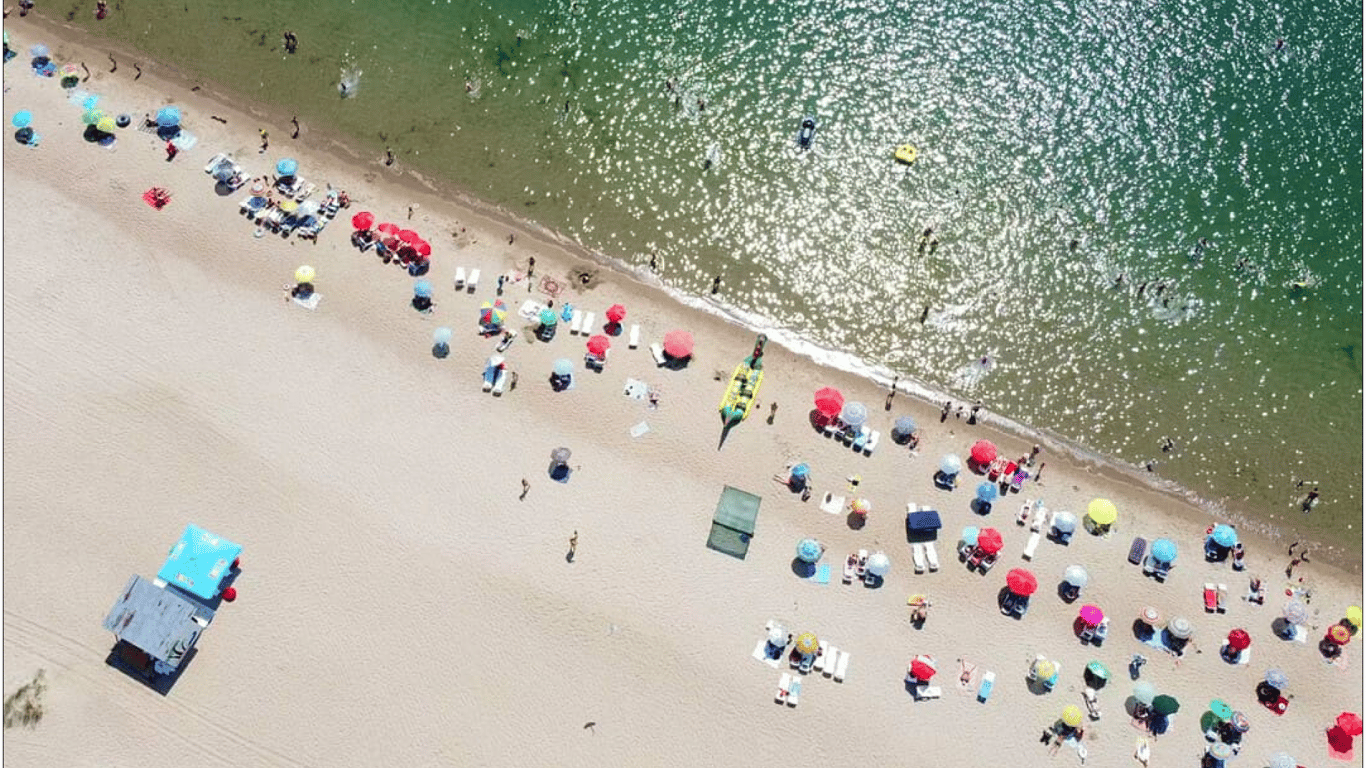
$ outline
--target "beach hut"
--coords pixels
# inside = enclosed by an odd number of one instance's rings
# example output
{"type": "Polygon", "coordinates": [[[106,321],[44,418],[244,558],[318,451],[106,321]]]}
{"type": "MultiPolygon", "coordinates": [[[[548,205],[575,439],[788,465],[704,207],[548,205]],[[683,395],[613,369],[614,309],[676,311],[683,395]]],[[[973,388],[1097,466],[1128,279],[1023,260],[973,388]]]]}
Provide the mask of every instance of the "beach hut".
{"type": "Polygon", "coordinates": [[[113,633],[116,639],[114,654],[118,662],[147,678],[175,674],[190,654],[202,630],[210,624],[215,614],[212,608],[191,600],[174,590],[164,588],[137,575],[132,575],[103,622],[104,628],[113,633]]]}
{"type": "Polygon", "coordinates": [[[159,579],[204,600],[212,600],[219,596],[223,582],[238,565],[242,547],[195,525],[189,524],[179,540],[170,550],[168,558],[157,574],[159,579]]]}

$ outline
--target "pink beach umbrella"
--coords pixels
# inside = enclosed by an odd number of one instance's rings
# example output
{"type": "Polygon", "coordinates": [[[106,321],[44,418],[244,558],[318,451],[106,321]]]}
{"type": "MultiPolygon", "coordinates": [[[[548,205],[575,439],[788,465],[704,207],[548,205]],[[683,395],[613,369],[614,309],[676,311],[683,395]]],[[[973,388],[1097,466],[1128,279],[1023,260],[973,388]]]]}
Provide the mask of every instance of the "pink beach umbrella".
{"type": "Polygon", "coordinates": [[[610,340],[605,335],[595,335],[588,340],[587,345],[588,352],[594,355],[601,356],[605,355],[611,346],[610,340]]]}
{"type": "Polygon", "coordinates": [[[1080,610],[1079,615],[1083,622],[1089,626],[1098,626],[1104,619],[1103,611],[1098,606],[1092,605],[1085,605],[1080,610]]]}
{"type": "Polygon", "coordinates": [[[613,304],[604,313],[607,320],[611,323],[616,324],[621,323],[626,316],[626,311],[625,307],[619,304],[613,304]]]}
{"type": "Polygon", "coordinates": [[[1336,725],[1349,735],[1352,736],[1362,735],[1363,731],[1363,721],[1360,715],[1350,712],[1342,712],[1336,719],[1336,725]]]}
{"type": "Polygon", "coordinates": [[[397,232],[398,239],[406,243],[413,244],[421,241],[423,239],[416,231],[404,229],[397,232]]]}
{"type": "Polygon", "coordinates": [[[375,219],[372,213],[363,211],[356,214],[352,217],[352,221],[353,227],[357,230],[369,230],[374,224],[375,219]]]}
{"type": "Polygon", "coordinates": [[[694,348],[694,342],[692,334],[684,330],[674,330],[667,333],[664,338],[663,347],[666,354],[674,358],[685,358],[690,356],[694,348]]]}

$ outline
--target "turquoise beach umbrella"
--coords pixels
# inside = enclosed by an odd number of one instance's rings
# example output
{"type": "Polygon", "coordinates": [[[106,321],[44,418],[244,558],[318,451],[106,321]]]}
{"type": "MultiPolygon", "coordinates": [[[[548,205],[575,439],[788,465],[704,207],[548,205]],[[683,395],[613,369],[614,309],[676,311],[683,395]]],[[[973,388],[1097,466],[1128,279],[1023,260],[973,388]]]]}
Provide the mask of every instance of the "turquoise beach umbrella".
{"type": "Polygon", "coordinates": [[[432,294],[432,284],[426,279],[416,281],[414,285],[414,295],[418,297],[429,298],[432,294]]]}
{"type": "Polygon", "coordinates": [[[1225,524],[1221,524],[1216,526],[1209,536],[1216,544],[1222,547],[1229,548],[1233,547],[1237,542],[1237,538],[1236,531],[1230,526],[1225,524]]]}
{"type": "Polygon", "coordinates": [[[553,365],[553,371],[556,376],[568,376],[573,374],[573,363],[568,359],[561,358],[555,361],[553,365]]]}
{"type": "Polygon", "coordinates": [[[27,127],[31,124],[32,118],[31,112],[27,110],[23,110],[14,114],[12,118],[12,125],[16,128],[22,129],[27,127]]]}
{"type": "Polygon", "coordinates": [[[978,500],[987,503],[993,503],[998,497],[999,493],[996,484],[991,482],[983,482],[977,487],[976,494],[978,500]]]}
{"type": "Polygon", "coordinates": [[[1151,550],[1152,557],[1159,562],[1172,563],[1176,559],[1177,553],[1177,548],[1174,542],[1168,539],[1163,538],[1158,540],[1153,543],[1151,550]]]}
{"type": "Polygon", "coordinates": [[[809,466],[803,462],[792,467],[790,472],[793,477],[806,478],[809,474],[809,466]]]}
{"type": "Polygon", "coordinates": [[[979,529],[975,526],[968,526],[963,529],[961,536],[962,541],[969,546],[975,547],[977,545],[979,534],[979,529]]]}
{"type": "Polygon", "coordinates": [[[277,163],[276,170],[277,174],[281,176],[291,176],[295,175],[298,169],[298,165],[297,161],[291,158],[286,158],[281,160],[277,163]]]}
{"type": "Polygon", "coordinates": [[[158,125],[162,127],[171,127],[179,125],[181,118],[181,114],[178,108],[174,106],[167,106],[160,109],[155,118],[158,125]]]}
{"type": "Polygon", "coordinates": [[[448,345],[452,338],[453,332],[451,328],[447,327],[439,327],[433,331],[433,343],[437,346],[444,346],[448,345]]]}
{"type": "Polygon", "coordinates": [[[547,308],[542,310],[539,314],[539,320],[541,324],[548,327],[557,325],[558,319],[556,313],[552,310],[547,308]]]}
{"type": "Polygon", "coordinates": [[[807,538],[800,541],[797,547],[797,557],[804,562],[809,563],[814,563],[818,561],[823,554],[819,543],[812,538],[807,538]]]}

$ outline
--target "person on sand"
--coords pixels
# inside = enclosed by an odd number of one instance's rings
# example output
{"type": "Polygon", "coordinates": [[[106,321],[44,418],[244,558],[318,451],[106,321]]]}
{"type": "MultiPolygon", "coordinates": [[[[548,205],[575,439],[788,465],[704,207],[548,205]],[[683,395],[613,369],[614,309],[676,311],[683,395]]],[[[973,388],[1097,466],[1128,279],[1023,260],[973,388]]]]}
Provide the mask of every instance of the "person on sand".
{"type": "Polygon", "coordinates": [[[178,153],[178,149],[173,142],[169,141],[166,144],[165,150],[167,155],[167,162],[173,161],[178,153]]]}
{"type": "Polygon", "coordinates": [[[528,493],[530,488],[530,485],[526,477],[521,480],[522,491],[519,497],[519,501],[524,500],[528,493]]]}
{"type": "Polygon", "coordinates": [[[268,150],[269,142],[269,135],[266,129],[262,128],[259,131],[261,142],[259,152],[264,153],[268,150]]]}
{"type": "Polygon", "coordinates": [[[572,560],[575,556],[576,552],[578,537],[577,531],[575,530],[569,540],[569,544],[568,559],[572,560]]]}
{"type": "Polygon", "coordinates": [[[298,139],[300,132],[300,125],[297,116],[293,116],[291,120],[292,125],[293,129],[291,137],[293,139],[298,139]]]}
{"type": "Polygon", "coordinates": [[[106,18],[108,14],[108,5],[106,0],[99,0],[96,5],[95,18],[98,20],[102,20],[106,18]]]}

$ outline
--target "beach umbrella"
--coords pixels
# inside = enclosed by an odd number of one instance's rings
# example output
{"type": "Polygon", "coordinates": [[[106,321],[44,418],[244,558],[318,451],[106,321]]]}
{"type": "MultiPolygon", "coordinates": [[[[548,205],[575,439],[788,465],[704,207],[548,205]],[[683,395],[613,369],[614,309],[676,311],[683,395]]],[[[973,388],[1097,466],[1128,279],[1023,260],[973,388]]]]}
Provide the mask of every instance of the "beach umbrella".
{"type": "Polygon", "coordinates": [[[1238,733],[1246,733],[1250,728],[1250,723],[1246,716],[1241,712],[1235,711],[1230,719],[1230,723],[1238,733]]]}
{"type": "Polygon", "coordinates": [[[1209,746],[1207,750],[1210,756],[1218,760],[1225,760],[1233,756],[1233,748],[1228,744],[1221,741],[1216,741],[1209,746]]]}
{"type": "Polygon", "coordinates": [[[1154,606],[1145,606],[1140,612],[1140,620],[1151,626],[1155,626],[1160,622],[1161,616],[1160,612],[1154,606]]]}
{"type": "Polygon", "coordinates": [[[981,548],[986,554],[995,554],[1000,552],[1003,547],[1003,536],[997,529],[988,527],[981,529],[977,536],[977,546],[981,548]]]}
{"type": "Polygon", "coordinates": [[[980,440],[973,444],[970,451],[971,460],[980,465],[986,465],[996,458],[997,450],[992,442],[985,440],[980,440]]]}
{"type": "Polygon", "coordinates": [[[381,234],[393,236],[401,229],[395,224],[386,222],[378,225],[377,229],[381,234]]]}
{"type": "Polygon", "coordinates": [[[941,459],[939,467],[941,472],[946,475],[955,475],[961,471],[961,461],[957,455],[953,454],[946,454],[941,459]]]}
{"type": "Polygon", "coordinates": [[[430,256],[432,252],[432,247],[427,241],[423,240],[413,244],[413,248],[419,256],[425,258],[430,256]]]}
{"type": "Polygon", "coordinates": [[[1326,636],[1333,642],[1338,645],[1345,645],[1349,643],[1351,639],[1351,634],[1347,627],[1340,624],[1335,624],[1330,627],[1326,636]]]}
{"type": "Polygon", "coordinates": [[[1210,701],[1209,710],[1220,722],[1226,722],[1232,718],[1233,712],[1232,708],[1227,703],[1219,699],[1210,701]]]}
{"type": "Polygon", "coordinates": [[[1281,669],[1270,669],[1265,674],[1265,682],[1272,687],[1279,690],[1283,690],[1288,687],[1288,677],[1281,669]]]}
{"type": "Polygon", "coordinates": [[[843,395],[837,389],[826,387],[815,391],[814,402],[818,411],[827,418],[832,418],[839,415],[844,405],[843,395]]]}
{"type": "Polygon", "coordinates": [[[279,208],[286,213],[291,213],[297,210],[299,206],[298,202],[288,198],[280,203],[279,208]]]}
{"type": "Polygon", "coordinates": [[[1136,702],[1146,706],[1150,706],[1156,696],[1156,689],[1154,685],[1147,681],[1141,681],[1135,684],[1132,694],[1136,702]]]}
{"type": "Polygon", "coordinates": [[[868,572],[877,577],[885,577],[890,570],[891,564],[889,557],[882,552],[878,552],[869,557],[866,566],[868,572]]]}
{"type": "Polygon", "coordinates": [[[1222,547],[1229,548],[1233,547],[1237,542],[1237,537],[1235,529],[1228,525],[1224,524],[1216,525],[1209,537],[1217,544],[1222,547]]]}
{"type": "Polygon", "coordinates": [[[612,304],[603,314],[610,323],[621,323],[626,316],[626,311],[625,307],[619,304],[612,304]]]}
{"type": "Polygon", "coordinates": [[[436,346],[447,346],[452,339],[453,333],[451,328],[442,326],[435,329],[433,333],[433,344],[436,346]]]}
{"type": "Polygon", "coordinates": [[[1179,616],[1172,619],[1168,622],[1167,631],[1174,637],[1180,639],[1188,639],[1193,632],[1193,628],[1188,619],[1179,616]]]}
{"type": "Polygon", "coordinates": [[[1358,629],[1362,626],[1363,616],[1362,608],[1358,606],[1349,606],[1345,612],[1345,619],[1358,629]]]}
{"type": "Polygon", "coordinates": [[[1151,705],[1154,712],[1163,716],[1169,716],[1179,711],[1180,707],[1179,702],[1171,696],[1167,695],[1159,695],[1154,698],[1151,705]]]}
{"type": "Polygon", "coordinates": [[[808,632],[804,632],[797,637],[794,646],[800,653],[807,655],[816,653],[819,648],[819,642],[817,637],[814,633],[808,632]]]}
{"type": "Polygon", "coordinates": [[[1098,499],[1093,500],[1088,504],[1087,511],[1087,517],[1091,519],[1095,524],[1102,526],[1107,526],[1113,524],[1117,518],[1117,510],[1112,502],[1106,499],[1098,499]]]}
{"type": "Polygon", "coordinates": [[[893,427],[892,431],[893,437],[908,437],[916,431],[917,426],[913,418],[909,416],[903,416],[898,418],[893,427]]]}
{"type": "Polygon", "coordinates": [[[429,280],[421,279],[414,282],[414,295],[417,297],[430,298],[432,293],[432,286],[429,280]]]}
{"type": "Polygon", "coordinates": [[[156,123],[161,127],[173,127],[179,125],[181,119],[181,115],[180,111],[177,107],[168,105],[160,109],[157,113],[155,119],[156,123]]]}
{"type": "Polygon", "coordinates": [[[1091,660],[1085,669],[1093,676],[1099,680],[1107,682],[1110,677],[1110,672],[1104,664],[1097,660],[1091,660]]]}
{"type": "Polygon", "coordinates": [[[976,526],[967,526],[962,531],[961,536],[961,540],[969,546],[976,547],[980,535],[979,530],[976,526]]]}
{"type": "Polygon", "coordinates": [[[50,54],[49,48],[43,44],[35,44],[30,49],[30,53],[33,58],[41,58],[49,56],[50,54]]]}
{"type": "Polygon", "coordinates": [[[1020,596],[1029,596],[1037,590],[1037,579],[1029,570],[1016,568],[1008,572],[1006,578],[1007,585],[1011,592],[1020,596]]]}
{"type": "Polygon", "coordinates": [[[996,484],[992,482],[983,482],[976,488],[976,496],[979,501],[986,503],[992,503],[999,497],[999,492],[996,484]]]}
{"type": "Polygon", "coordinates": [[[815,563],[820,559],[823,553],[820,545],[816,540],[809,538],[804,538],[798,543],[796,552],[797,558],[807,563],[815,563]]]}
{"type": "Polygon", "coordinates": [[[312,283],[316,276],[316,271],[312,266],[306,265],[302,265],[297,268],[294,274],[295,281],[301,284],[308,283],[312,283]]]}
{"type": "Polygon", "coordinates": [[[554,374],[558,376],[570,376],[573,372],[573,364],[571,360],[562,358],[555,361],[552,369],[554,374]]]}
{"type": "Polygon", "coordinates": [[[414,244],[422,240],[421,236],[416,231],[408,229],[403,229],[397,232],[398,239],[403,242],[409,244],[414,244]]]}
{"type": "Polygon", "coordinates": [[[1346,733],[1351,736],[1363,735],[1363,721],[1360,715],[1350,712],[1342,712],[1336,719],[1336,725],[1346,733]]]}
{"type": "Polygon", "coordinates": [[[1165,563],[1173,563],[1176,557],[1177,549],[1175,543],[1168,539],[1164,538],[1156,540],[1152,545],[1151,553],[1154,560],[1165,563]]]}
{"type": "Polygon", "coordinates": [[[1063,710],[1060,717],[1061,721],[1068,727],[1074,728],[1080,725],[1083,719],[1083,714],[1080,708],[1075,705],[1068,705],[1063,710]]]}
{"type": "Polygon", "coordinates": [[[547,309],[542,309],[538,315],[538,319],[541,324],[548,327],[557,325],[558,321],[558,316],[553,309],[545,308],[547,309]]]}
{"type": "Polygon", "coordinates": [[[375,218],[372,212],[362,211],[354,215],[351,220],[354,228],[357,230],[369,230],[374,224],[375,218]]]}
{"type": "Polygon", "coordinates": [[[1050,680],[1057,672],[1057,668],[1055,663],[1046,659],[1037,659],[1032,666],[1032,671],[1035,677],[1042,680],[1050,680]]]}
{"type": "Polygon", "coordinates": [[[94,125],[100,121],[105,115],[103,111],[97,108],[89,108],[82,113],[82,122],[86,125],[94,125]]]}
{"type": "MultiPolygon", "coordinates": [[[[572,454],[571,450],[566,447],[558,447],[551,452],[552,461],[558,464],[564,464],[568,462],[572,454]]],[[[501,365],[502,358],[495,356],[501,365]]]]}
{"type": "Polygon", "coordinates": [[[105,115],[97,122],[95,126],[97,130],[103,133],[111,134],[115,131],[117,126],[114,118],[107,115],[105,115]]]}
{"type": "Polygon", "coordinates": [[[664,335],[663,346],[664,350],[667,355],[674,358],[687,358],[693,353],[694,341],[691,333],[683,330],[673,330],[664,335]]]}
{"type": "Polygon", "coordinates": [[[13,115],[11,123],[14,127],[20,129],[28,127],[32,121],[32,115],[30,111],[26,110],[21,110],[13,115]]]}
{"type": "Polygon", "coordinates": [[[795,465],[791,468],[790,472],[793,477],[802,478],[808,477],[810,470],[809,465],[805,463],[800,463],[795,465]]]}
{"type": "Polygon", "coordinates": [[[1094,605],[1084,605],[1079,612],[1079,616],[1083,622],[1090,626],[1097,626],[1103,621],[1104,617],[1102,609],[1094,605]]]}
{"type": "Polygon", "coordinates": [[[502,325],[506,316],[506,306],[501,300],[494,302],[485,301],[481,306],[479,318],[480,324],[491,325],[502,325]]]}
{"type": "Polygon", "coordinates": [[[1228,645],[1235,651],[1241,652],[1251,646],[1251,638],[1249,634],[1246,630],[1240,628],[1236,628],[1229,632],[1227,639],[1228,645]]]}
{"type": "Polygon", "coordinates": [[[871,510],[871,502],[864,498],[854,499],[851,505],[852,512],[861,516],[866,516],[871,510]]]}
{"type": "Polygon", "coordinates": [[[937,672],[936,664],[933,658],[927,655],[918,655],[912,659],[909,669],[911,676],[924,682],[928,682],[937,672]]]}
{"type": "Polygon", "coordinates": [[[79,77],[81,74],[81,69],[75,63],[67,63],[60,68],[59,72],[60,78],[79,77]]]}
{"type": "Polygon", "coordinates": [[[605,336],[599,334],[594,336],[589,339],[586,346],[589,353],[598,356],[604,356],[611,346],[610,340],[605,336]]]}
{"type": "Polygon", "coordinates": [[[1076,516],[1069,512],[1062,511],[1055,514],[1053,521],[1053,527],[1061,533],[1071,533],[1076,530],[1078,523],[1076,516]]]}
{"type": "Polygon", "coordinates": [[[768,638],[768,642],[775,646],[784,647],[787,641],[786,634],[786,630],[780,625],[775,624],[769,631],[768,638]]]}
{"type": "Polygon", "coordinates": [[[284,177],[289,177],[293,176],[297,173],[298,167],[297,161],[291,158],[284,158],[277,162],[276,169],[277,174],[284,177]]]}
{"type": "Polygon", "coordinates": [[[1295,758],[1288,754],[1282,751],[1274,754],[1268,759],[1268,768],[1297,768],[1298,764],[1295,758]]]}
{"type": "Polygon", "coordinates": [[[1083,566],[1074,564],[1067,567],[1064,572],[1063,580],[1068,584],[1079,589],[1086,586],[1089,581],[1089,575],[1083,566]]]}
{"type": "Polygon", "coordinates": [[[1298,600],[1291,600],[1285,606],[1283,610],[1283,615],[1286,620],[1295,626],[1304,623],[1308,618],[1306,605],[1298,600]]]}
{"type": "Polygon", "coordinates": [[[850,427],[857,428],[863,425],[866,421],[868,414],[867,408],[862,403],[856,402],[847,402],[843,407],[840,413],[840,417],[843,422],[850,427]]]}

